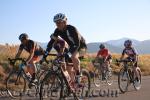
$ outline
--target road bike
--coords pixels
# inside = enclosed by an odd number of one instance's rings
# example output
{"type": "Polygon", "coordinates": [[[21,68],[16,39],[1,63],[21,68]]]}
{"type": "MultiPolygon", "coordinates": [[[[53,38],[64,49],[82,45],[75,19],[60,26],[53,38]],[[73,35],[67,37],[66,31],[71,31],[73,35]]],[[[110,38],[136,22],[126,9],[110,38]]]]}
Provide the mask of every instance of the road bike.
{"type": "Polygon", "coordinates": [[[114,78],[113,72],[112,71],[111,64],[108,64],[104,63],[103,59],[99,59],[100,62],[96,62],[95,60],[92,61],[93,67],[94,65],[93,79],[94,85],[97,87],[101,87],[99,86],[103,83],[107,83],[108,85],[112,85],[114,78]]]}
{"type": "Polygon", "coordinates": [[[128,90],[128,86],[132,83],[133,83],[133,85],[135,89],[135,90],[139,90],[141,87],[141,80],[142,82],[141,77],[141,71],[139,67],[136,68],[137,72],[137,77],[134,70],[133,72],[133,69],[134,65],[132,60],[126,59],[122,59],[124,60],[116,60],[119,64],[117,65],[121,65],[122,69],[121,67],[118,77],[118,85],[121,92],[124,93],[128,90]],[[123,64],[120,64],[121,63],[123,64]]]}
{"type": "MultiPolygon", "coordinates": [[[[45,76],[45,77],[42,82],[40,88],[40,100],[47,99],[47,98],[50,99],[55,97],[55,100],[57,99],[62,100],[67,98],[71,98],[75,100],[80,100],[78,99],[88,97],[88,95],[90,92],[91,83],[90,80],[90,76],[87,70],[83,68],[81,68],[81,72],[82,76],[80,78],[80,83],[76,83],[76,77],[75,80],[71,83],[75,83],[74,84],[72,88],[70,81],[69,83],[68,77],[65,74],[63,70],[63,67],[65,63],[67,66],[67,63],[62,61],[62,58],[66,57],[64,56],[66,55],[61,56],[61,57],[56,54],[50,54],[48,55],[55,56],[57,57],[52,61],[52,66],[48,71],[48,72],[45,76]],[[54,96],[52,95],[57,94],[54,96]]],[[[71,73],[74,74],[74,78],[76,76],[75,73],[71,73]]],[[[73,64],[71,63],[70,64],[73,68],[73,64]]]]}
{"type": "Polygon", "coordinates": [[[43,70],[40,69],[41,65],[38,63],[34,64],[36,65],[37,72],[36,70],[36,75],[37,83],[36,81],[35,85],[31,86],[30,81],[31,83],[31,77],[28,75],[27,74],[24,69],[26,66],[26,64],[25,59],[21,58],[12,59],[8,58],[9,62],[9,63],[12,67],[12,72],[11,70],[7,78],[6,79],[6,89],[8,93],[11,96],[9,97],[15,98],[19,98],[24,95],[27,94],[29,94],[30,97],[30,94],[26,92],[29,92],[30,89],[33,89],[35,93],[35,97],[36,96],[39,94],[40,82],[41,82],[40,79],[41,81],[44,77],[43,76],[47,73],[45,72],[47,71],[43,70]]]}

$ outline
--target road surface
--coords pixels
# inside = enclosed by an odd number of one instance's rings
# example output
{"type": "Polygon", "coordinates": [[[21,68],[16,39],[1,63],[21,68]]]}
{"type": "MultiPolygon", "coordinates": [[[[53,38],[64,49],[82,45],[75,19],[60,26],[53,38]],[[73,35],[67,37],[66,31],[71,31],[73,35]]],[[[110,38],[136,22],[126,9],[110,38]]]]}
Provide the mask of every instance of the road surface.
{"type": "MultiPolygon", "coordinates": [[[[102,85],[100,88],[96,88],[93,84],[92,87],[92,89],[90,89],[94,92],[91,93],[91,97],[90,97],[85,100],[150,100],[150,76],[146,76],[142,77],[142,86],[140,90],[139,91],[135,91],[134,87],[132,86],[134,85],[130,85],[128,89],[128,92],[124,93],[125,94],[120,93],[120,90],[119,92],[117,81],[116,81],[110,86],[109,86],[104,83],[102,85]],[[113,91],[114,94],[112,95],[109,94],[113,93],[109,91],[113,91]],[[104,94],[104,90],[105,92],[107,94],[104,94]],[[110,95],[105,95],[108,94],[110,95]]],[[[30,97],[26,95],[27,96],[24,96],[20,99],[23,100],[39,100],[39,98],[37,97],[30,97]]],[[[0,94],[0,100],[12,100],[9,96],[5,96],[5,94],[1,95],[3,94],[0,94]]],[[[13,100],[15,100],[14,98],[13,100]]],[[[48,98],[47,100],[49,100],[48,98]]]]}

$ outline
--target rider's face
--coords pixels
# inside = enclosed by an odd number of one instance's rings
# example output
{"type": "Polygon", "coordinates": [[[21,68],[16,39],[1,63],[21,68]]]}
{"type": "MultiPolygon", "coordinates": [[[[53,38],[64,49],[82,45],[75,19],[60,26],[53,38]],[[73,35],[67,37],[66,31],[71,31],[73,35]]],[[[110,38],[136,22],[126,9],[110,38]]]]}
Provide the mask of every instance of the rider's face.
{"type": "Polygon", "coordinates": [[[21,43],[25,45],[27,43],[27,39],[23,39],[22,38],[21,43]]]}
{"type": "Polygon", "coordinates": [[[66,23],[67,22],[63,21],[60,20],[56,22],[56,25],[59,30],[63,31],[66,25],[66,23]]]}

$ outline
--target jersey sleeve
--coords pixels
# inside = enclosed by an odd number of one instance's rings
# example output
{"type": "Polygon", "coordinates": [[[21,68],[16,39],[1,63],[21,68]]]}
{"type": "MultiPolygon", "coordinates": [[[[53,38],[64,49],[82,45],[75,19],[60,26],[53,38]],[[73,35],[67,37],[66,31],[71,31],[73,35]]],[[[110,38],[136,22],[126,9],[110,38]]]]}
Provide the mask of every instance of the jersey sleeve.
{"type": "Polygon", "coordinates": [[[51,34],[50,38],[56,40],[58,36],[59,31],[57,30],[59,29],[56,29],[53,34],[51,34]]]}
{"type": "Polygon", "coordinates": [[[101,50],[100,49],[97,53],[97,57],[101,54],[101,50]]]}
{"type": "Polygon", "coordinates": [[[54,43],[58,36],[57,29],[56,29],[52,35],[50,37],[50,41],[48,42],[46,52],[50,52],[52,48],[54,43]]]}
{"type": "Polygon", "coordinates": [[[122,54],[123,55],[125,55],[125,50],[127,49],[123,49],[122,54]]]}
{"type": "Polygon", "coordinates": [[[24,48],[23,44],[20,44],[19,49],[19,50],[23,50],[24,48]]]}
{"type": "Polygon", "coordinates": [[[29,51],[30,49],[29,53],[30,52],[34,49],[35,43],[34,41],[30,40],[29,41],[29,51]]]}
{"type": "Polygon", "coordinates": [[[76,47],[76,49],[78,49],[80,45],[80,35],[78,31],[75,27],[71,27],[70,31],[71,31],[72,34],[71,34],[73,38],[74,44],[76,47]]]}
{"type": "Polygon", "coordinates": [[[132,48],[134,54],[137,55],[138,55],[138,53],[136,49],[134,48],[132,48]]]}

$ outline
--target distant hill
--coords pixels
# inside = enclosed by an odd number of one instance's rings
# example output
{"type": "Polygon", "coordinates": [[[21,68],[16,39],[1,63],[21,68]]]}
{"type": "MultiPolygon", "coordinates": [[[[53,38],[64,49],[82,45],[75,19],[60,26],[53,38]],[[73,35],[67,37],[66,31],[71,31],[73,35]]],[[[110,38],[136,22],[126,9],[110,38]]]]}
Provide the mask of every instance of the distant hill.
{"type": "MultiPolygon", "coordinates": [[[[116,40],[112,40],[104,42],[103,42],[109,50],[113,53],[121,53],[123,48],[124,48],[124,41],[130,38],[123,38],[121,39],[116,40]]],[[[140,55],[141,54],[150,54],[150,40],[139,41],[134,39],[129,39],[132,40],[133,44],[133,45],[140,55]]],[[[98,48],[100,44],[100,42],[95,42],[97,43],[90,43],[86,44],[88,45],[88,52],[90,53],[97,52],[99,48],[98,48]]]]}

